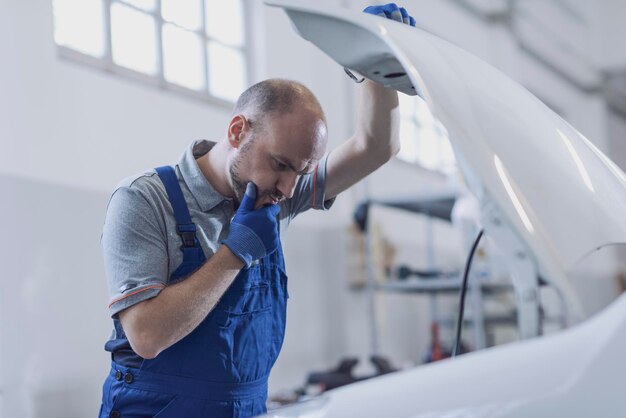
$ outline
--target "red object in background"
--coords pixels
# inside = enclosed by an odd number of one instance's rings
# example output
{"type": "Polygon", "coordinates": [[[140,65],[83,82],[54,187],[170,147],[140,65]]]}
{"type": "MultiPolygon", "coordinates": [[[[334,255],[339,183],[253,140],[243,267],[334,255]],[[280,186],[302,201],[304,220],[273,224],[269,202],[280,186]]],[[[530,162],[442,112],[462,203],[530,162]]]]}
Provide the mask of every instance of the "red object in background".
{"type": "Polygon", "coordinates": [[[431,324],[431,344],[430,361],[436,361],[440,360],[444,358],[443,350],[440,342],[439,335],[439,324],[435,322],[431,324]]]}
{"type": "Polygon", "coordinates": [[[430,346],[425,356],[425,362],[428,363],[444,359],[450,357],[450,352],[443,347],[440,340],[439,331],[439,325],[436,321],[431,324],[431,341],[430,346]]]}

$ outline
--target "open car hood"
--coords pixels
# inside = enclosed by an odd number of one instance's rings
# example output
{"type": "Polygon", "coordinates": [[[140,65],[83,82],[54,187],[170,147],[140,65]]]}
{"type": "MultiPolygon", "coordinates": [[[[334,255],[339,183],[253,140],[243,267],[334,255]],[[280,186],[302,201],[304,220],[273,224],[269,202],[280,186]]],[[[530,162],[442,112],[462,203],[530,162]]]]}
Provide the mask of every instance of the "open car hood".
{"type": "Polygon", "coordinates": [[[422,97],[447,130],[456,157],[469,188],[479,200],[486,234],[507,249],[512,258],[516,255],[531,258],[539,275],[562,292],[571,310],[576,312],[578,299],[571,289],[568,274],[583,257],[603,246],[626,243],[626,174],[580,133],[528,91],[493,67],[456,46],[424,31],[380,17],[344,9],[308,5],[288,0],[270,0],[265,3],[285,9],[299,35],[313,43],[340,65],[355,70],[370,79],[405,93],[422,97]]]}

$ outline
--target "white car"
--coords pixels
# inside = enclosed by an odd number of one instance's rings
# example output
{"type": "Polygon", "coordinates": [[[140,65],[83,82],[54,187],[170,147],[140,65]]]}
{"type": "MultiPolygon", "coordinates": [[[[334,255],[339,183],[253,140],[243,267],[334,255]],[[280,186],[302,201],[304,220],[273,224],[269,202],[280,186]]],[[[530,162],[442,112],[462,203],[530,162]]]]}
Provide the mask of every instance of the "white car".
{"type": "Polygon", "coordinates": [[[542,417],[595,418],[626,417],[626,396],[621,385],[626,375],[626,296],[622,296],[602,312],[580,324],[580,307],[568,277],[579,260],[606,246],[626,243],[626,175],[586,138],[517,83],[469,53],[422,30],[367,14],[304,4],[286,0],[271,0],[266,3],[285,9],[299,35],[315,44],[336,62],[378,82],[408,94],[421,96],[447,129],[458,163],[470,189],[479,200],[485,233],[499,245],[506,257],[518,298],[519,326],[523,339],[538,335],[537,277],[541,276],[563,295],[571,328],[553,335],[496,347],[335,389],[316,399],[269,412],[268,417],[332,417],[495,418],[542,417]]]}

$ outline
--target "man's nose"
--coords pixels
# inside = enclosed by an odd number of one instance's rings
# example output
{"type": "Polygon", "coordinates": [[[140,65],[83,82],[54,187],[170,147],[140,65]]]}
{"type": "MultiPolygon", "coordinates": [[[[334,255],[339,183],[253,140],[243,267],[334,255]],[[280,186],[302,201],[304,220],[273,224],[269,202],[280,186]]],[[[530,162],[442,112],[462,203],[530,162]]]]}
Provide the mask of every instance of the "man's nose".
{"type": "Polygon", "coordinates": [[[289,172],[282,174],[279,180],[278,189],[283,196],[288,199],[292,198],[295,191],[295,188],[300,175],[294,172],[289,172]]]}

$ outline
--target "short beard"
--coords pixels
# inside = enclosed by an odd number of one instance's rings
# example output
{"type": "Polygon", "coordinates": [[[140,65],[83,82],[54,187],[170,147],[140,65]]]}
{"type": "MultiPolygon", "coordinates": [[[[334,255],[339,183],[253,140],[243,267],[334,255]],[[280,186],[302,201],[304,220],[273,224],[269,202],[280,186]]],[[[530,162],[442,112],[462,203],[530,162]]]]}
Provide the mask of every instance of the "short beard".
{"type": "Polygon", "coordinates": [[[247,183],[242,180],[239,174],[240,172],[240,164],[243,159],[248,153],[249,149],[251,148],[252,142],[254,138],[250,137],[242,146],[238,154],[232,163],[229,168],[229,172],[231,180],[231,184],[237,203],[241,202],[246,191],[247,183]]]}

